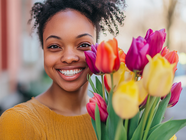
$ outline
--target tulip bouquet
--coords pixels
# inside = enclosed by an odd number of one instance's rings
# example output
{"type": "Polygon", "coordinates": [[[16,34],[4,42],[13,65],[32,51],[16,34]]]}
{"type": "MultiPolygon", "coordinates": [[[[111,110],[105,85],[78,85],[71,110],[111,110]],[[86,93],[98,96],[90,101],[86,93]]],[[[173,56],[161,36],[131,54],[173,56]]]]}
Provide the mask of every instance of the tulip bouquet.
{"type": "Polygon", "coordinates": [[[163,47],[166,37],[165,29],[160,30],[153,32],[153,30],[149,29],[144,38],[140,36],[137,38],[133,38],[130,48],[126,54],[118,46],[117,40],[115,38],[106,42],[104,41],[99,44],[92,45],[90,51],[86,51],[85,54],[87,63],[90,69],[94,74],[101,75],[101,82],[96,76],[96,84],[93,83],[89,75],[88,79],[93,90],[92,92],[94,96],[89,102],[86,107],[88,112],[91,117],[92,124],[96,133],[98,140],[167,140],[171,139],[172,140],[176,139],[175,133],[186,125],[186,119],[180,120],[170,120],[166,122],[162,122],[167,107],[172,107],[178,102],[181,91],[182,91],[181,82],[172,84],[173,82],[174,74],[177,68],[178,59],[178,55],[176,51],[170,51],[165,47],[163,47]]]}

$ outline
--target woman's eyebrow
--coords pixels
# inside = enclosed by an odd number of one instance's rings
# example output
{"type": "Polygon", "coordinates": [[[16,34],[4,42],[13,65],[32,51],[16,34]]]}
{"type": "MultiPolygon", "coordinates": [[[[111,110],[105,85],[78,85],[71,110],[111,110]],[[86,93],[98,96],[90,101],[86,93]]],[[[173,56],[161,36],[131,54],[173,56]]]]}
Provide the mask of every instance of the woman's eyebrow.
{"type": "Polygon", "coordinates": [[[89,36],[93,38],[92,35],[91,35],[87,33],[83,33],[85,34],[81,34],[76,37],[76,38],[80,38],[84,36],[89,36]]]}
{"type": "Polygon", "coordinates": [[[46,38],[45,42],[50,38],[55,38],[61,40],[61,38],[57,36],[53,35],[49,35],[51,36],[47,37],[47,40],[46,38]]]}

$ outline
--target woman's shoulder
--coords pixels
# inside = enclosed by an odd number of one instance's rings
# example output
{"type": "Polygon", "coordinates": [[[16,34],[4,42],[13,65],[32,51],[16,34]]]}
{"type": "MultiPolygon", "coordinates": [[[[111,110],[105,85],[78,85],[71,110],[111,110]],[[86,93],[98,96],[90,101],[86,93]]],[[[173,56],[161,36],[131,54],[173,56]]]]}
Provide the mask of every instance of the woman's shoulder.
{"type": "Polygon", "coordinates": [[[24,119],[28,121],[33,120],[38,120],[38,118],[41,118],[42,114],[44,114],[43,112],[45,111],[43,107],[38,103],[34,97],[32,99],[26,102],[18,104],[11,108],[7,110],[1,115],[0,120],[3,118],[9,119],[13,119],[17,118],[18,115],[19,117],[19,119],[24,119]]]}
{"type": "Polygon", "coordinates": [[[35,136],[39,137],[39,133],[36,130],[42,126],[38,120],[34,118],[37,116],[34,113],[34,109],[35,109],[38,107],[34,106],[34,104],[32,100],[31,100],[24,103],[19,104],[7,110],[1,115],[0,120],[0,137],[3,137],[4,139],[4,140],[13,138],[22,139],[26,137],[29,138],[34,138],[35,136]]]}

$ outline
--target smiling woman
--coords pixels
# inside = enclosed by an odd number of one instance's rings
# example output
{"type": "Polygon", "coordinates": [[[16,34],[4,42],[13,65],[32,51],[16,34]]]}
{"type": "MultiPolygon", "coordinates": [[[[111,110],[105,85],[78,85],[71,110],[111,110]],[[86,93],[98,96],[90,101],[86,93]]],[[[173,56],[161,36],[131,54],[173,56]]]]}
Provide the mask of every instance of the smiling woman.
{"type": "Polygon", "coordinates": [[[110,33],[115,35],[118,34],[117,22],[122,25],[124,20],[124,15],[117,6],[125,3],[123,1],[91,0],[84,1],[84,0],[47,0],[43,3],[35,3],[30,14],[35,20],[34,28],[37,27],[38,33],[44,54],[44,67],[46,72],[53,82],[50,88],[46,91],[26,102],[15,106],[12,108],[4,112],[0,119],[0,137],[4,140],[22,139],[33,140],[69,140],[73,139],[80,140],[96,140],[96,135],[91,124],[91,119],[87,112],[86,108],[89,98],[87,95],[87,88],[88,84],[87,79],[87,75],[92,74],[87,65],[84,52],[90,50],[90,46],[96,42],[96,37],[98,39],[99,31],[108,29],[110,33]]]}

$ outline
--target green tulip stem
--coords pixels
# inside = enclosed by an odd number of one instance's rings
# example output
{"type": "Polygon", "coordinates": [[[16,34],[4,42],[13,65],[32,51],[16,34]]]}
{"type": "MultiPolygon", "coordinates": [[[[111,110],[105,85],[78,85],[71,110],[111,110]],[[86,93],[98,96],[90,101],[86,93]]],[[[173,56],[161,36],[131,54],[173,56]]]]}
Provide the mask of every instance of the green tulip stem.
{"type": "MultiPolygon", "coordinates": [[[[125,119],[125,126],[126,136],[128,133],[128,124],[129,120],[127,119],[125,119]]],[[[128,137],[127,135],[126,137],[128,137]]]]}
{"type": "Polygon", "coordinates": [[[141,119],[142,123],[142,124],[140,136],[139,138],[141,138],[138,140],[141,140],[143,135],[145,126],[149,112],[156,98],[157,97],[152,97],[152,99],[150,95],[148,95],[148,97],[145,109],[142,120],[141,119]]]}
{"type": "Polygon", "coordinates": [[[101,75],[102,85],[102,89],[103,95],[102,93],[103,96],[104,101],[105,99],[105,95],[104,82],[103,75],[101,75]]]}
{"type": "Polygon", "coordinates": [[[156,106],[159,101],[160,97],[156,97],[151,110],[147,124],[147,127],[146,127],[144,135],[143,140],[146,140],[148,133],[149,130],[152,123],[155,112],[155,110],[156,106]]]}

